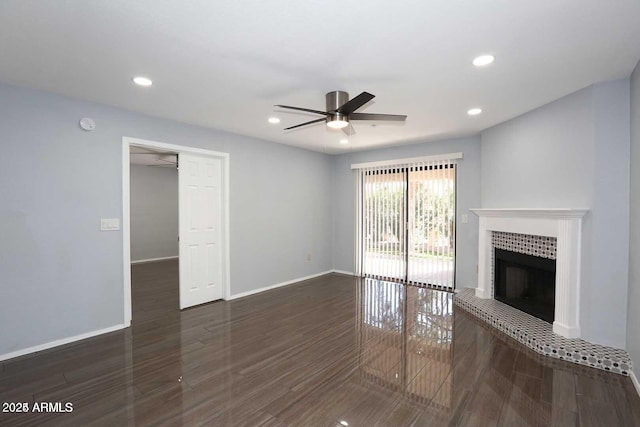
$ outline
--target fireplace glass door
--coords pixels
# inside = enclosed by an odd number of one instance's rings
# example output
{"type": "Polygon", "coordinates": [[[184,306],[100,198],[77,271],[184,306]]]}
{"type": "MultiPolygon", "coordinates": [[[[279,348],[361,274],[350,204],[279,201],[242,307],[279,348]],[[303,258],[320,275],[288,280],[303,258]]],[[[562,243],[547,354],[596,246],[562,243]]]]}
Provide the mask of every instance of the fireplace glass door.
{"type": "Polygon", "coordinates": [[[495,248],[494,257],[494,298],[550,323],[554,322],[555,300],[555,260],[495,248]]]}

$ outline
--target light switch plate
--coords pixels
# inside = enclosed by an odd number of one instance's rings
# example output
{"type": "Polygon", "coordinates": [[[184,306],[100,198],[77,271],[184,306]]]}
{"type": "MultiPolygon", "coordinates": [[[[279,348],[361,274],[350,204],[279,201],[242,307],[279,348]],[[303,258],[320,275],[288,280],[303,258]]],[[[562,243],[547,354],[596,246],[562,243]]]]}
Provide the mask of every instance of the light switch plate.
{"type": "Polygon", "coordinates": [[[101,231],[112,231],[119,230],[120,228],[120,223],[119,218],[102,218],[101,221],[101,228],[100,226],[101,231]]]}
{"type": "Polygon", "coordinates": [[[463,214],[462,216],[461,214],[461,223],[465,224],[468,223],[468,216],[467,214],[463,214]]]}

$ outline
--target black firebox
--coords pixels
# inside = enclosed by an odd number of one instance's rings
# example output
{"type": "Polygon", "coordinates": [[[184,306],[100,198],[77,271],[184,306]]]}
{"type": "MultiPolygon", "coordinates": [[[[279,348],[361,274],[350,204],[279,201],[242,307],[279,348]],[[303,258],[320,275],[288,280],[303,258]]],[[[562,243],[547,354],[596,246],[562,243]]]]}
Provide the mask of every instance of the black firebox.
{"type": "Polygon", "coordinates": [[[494,272],[494,298],[550,323],[554,322],[555,296],[555,280],[556,264],[555,260],[499,249],[496,248],[494,253],[495,257],[494,272]]]}

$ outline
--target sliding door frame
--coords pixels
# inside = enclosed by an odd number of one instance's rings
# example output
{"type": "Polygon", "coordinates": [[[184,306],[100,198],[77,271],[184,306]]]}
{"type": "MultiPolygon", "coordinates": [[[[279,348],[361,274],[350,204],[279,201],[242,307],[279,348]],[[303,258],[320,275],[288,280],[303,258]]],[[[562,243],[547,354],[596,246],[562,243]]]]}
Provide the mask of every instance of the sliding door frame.
{"type": "Polygon", "coordinates": [[[454,153],[450,155],[426,157],[393,161],[386,161],[352,165],[351,168],[356,170],[356,216],[355,239],[356,246],[355,255],[355,272],[362,277],[367,277],[365,271],[365,257],[366,253],[364,212],[366,191],[365,187],[367,172],[358,169],[379,167],[379,173],[402,173],[404,177],[403,206],[404,212],[403,218],[404,236],[403,242],[404,250],[403,256],[404,262],[404,277],[396,280],[405,283],[453,292],[456,288],[457,244],[458,176],[458,164],[456,160],[462,158],[462,153],[454,153]],[[409,192],[410,175],[413,170],[434,170],[437,166],[453,169],[453,225],[451,229],[453,246],[453,252],[451,286],[447,286],[430,283],[425,283],[409,280],[409,264],[410,254],[409,245],[410,241],[409,224],[409,192]],[[440,165],[418,164],[424,162],[434,162],[441,161],[440,165]]]}

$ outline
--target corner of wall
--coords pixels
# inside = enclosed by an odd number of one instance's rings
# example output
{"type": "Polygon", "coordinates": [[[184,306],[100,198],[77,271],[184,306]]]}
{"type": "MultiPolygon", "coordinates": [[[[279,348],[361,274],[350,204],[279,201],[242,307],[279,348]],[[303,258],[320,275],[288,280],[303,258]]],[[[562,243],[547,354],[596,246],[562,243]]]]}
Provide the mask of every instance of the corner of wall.
{"type": "Polygon", "coordinates": [[[336,180],[337,164],[339,156],[333,154],[330,158],[330,187],[331,195],[330,199],[331,225],[331,229],[329,246],[331,251],[331,269],[337,269],[335,256],[337,243],[336,234],[336,219],[335,206],[337,205],[336,194],[336,180]]]}
{"type": "MultiPolygon", "coordinates": [[[[640,330],[634,326],[640,324],[640,264],[636,262],[640,255],[640,148],[640,60],[630,77],[630,155],[629,222],[629,261],[627,307],[627,330],[626,335],[627,347],[636,371],[640,371],[640,330]]],[[[636,380],[635,384],[640,395],[640,389],[636,380]]]]}

